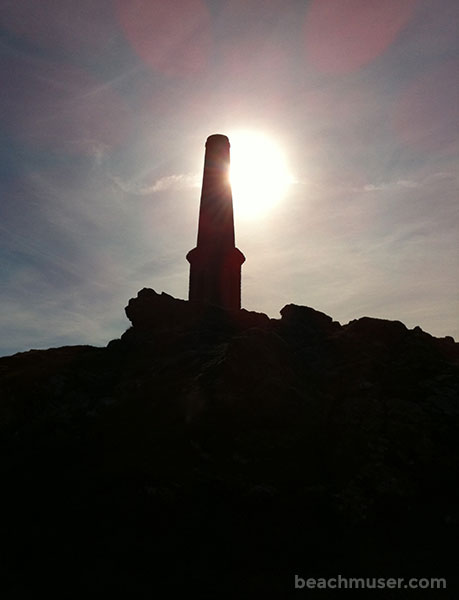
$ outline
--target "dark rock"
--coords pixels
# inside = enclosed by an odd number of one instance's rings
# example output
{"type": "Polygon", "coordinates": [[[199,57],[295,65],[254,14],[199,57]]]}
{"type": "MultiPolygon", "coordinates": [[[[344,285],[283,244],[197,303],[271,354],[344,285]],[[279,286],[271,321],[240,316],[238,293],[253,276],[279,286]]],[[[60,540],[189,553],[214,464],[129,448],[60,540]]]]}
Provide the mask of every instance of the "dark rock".
{"type": "Polygon", "coordinates": [[[6,518],[2,524],[4,590],[17,590],[19,581],[34,581],[34,590],[49,584],[49,564],[53,564],[54,584],[107,594],[123,588],[144,598],[160,594],[161,583],[168,595],[197,592],[199,597],[241,597],[245,582],[250,582],[250,596],[290,597],[293,573],[310,571],[311,575],[444,576],[453,595],[457,560],[448,548],[459,534],[459,490],[456,482],[459,465],[459,345],[450,338],[437,339],[418,328],[409,331],[401,322],[364,317],[343,326],[315,309],[290,304],[282,309],[279,321],[251,311],[227,311],[214,306],[191,303],[144,288],[125,308],[132,327],[105,348],[79,346],[27,352],[0,359],[0,417],[2,452],[1,472],[6,518]]]}
{"type": "Polygon", "coordinates": [[[344,327],[346,335],[357,338],[362,343],[380,343],[394,345],[399,343],[404,339],[408,332],[408,330],[404,324],[398,321],[392,321],[381,319],[367,317],[363,317],[359,319],[351,321],[344,327]]]}
{"type": "Polygon", "coordinates": [[[130,300],[125,310],[127,316],[136,332],[149,333],[171,332],[189,329],[220,331],[227,332],[255,327],[265,328],[269,325],[270,319],[262,313],[250,312],[244,309],[236,311],[229,311],[217,306],[192,302],[176,299],[165,293],[157,294],[153,289],[143,288],[138,294],[136,298],[130,300]]]}
{"type": "Polygon", "coordinates": [[[327,315],[321,312],[308,307],[289,304],[282,308],[280,312],[282,317],[281,326],[286,329],[296,331],[298,335],[308,336],[309,335],[329,335],[340,328],[340,324],[327,315]]]}

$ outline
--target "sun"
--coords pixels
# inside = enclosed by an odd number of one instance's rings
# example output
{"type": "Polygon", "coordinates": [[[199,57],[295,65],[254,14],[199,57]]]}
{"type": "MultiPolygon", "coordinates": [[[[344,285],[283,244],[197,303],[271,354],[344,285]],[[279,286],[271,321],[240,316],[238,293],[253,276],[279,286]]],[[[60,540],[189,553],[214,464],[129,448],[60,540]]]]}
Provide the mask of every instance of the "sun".
{"type": "Polygon", "coordinates": [[[282,148],[270,137],[261,133],[249,131],[237,131],[229,134],[231,149],[230,179],[235,210],[236,215],[246,218],[254,218],[268,213],[271,208],[283,198],[292,180],[282,148]]]}

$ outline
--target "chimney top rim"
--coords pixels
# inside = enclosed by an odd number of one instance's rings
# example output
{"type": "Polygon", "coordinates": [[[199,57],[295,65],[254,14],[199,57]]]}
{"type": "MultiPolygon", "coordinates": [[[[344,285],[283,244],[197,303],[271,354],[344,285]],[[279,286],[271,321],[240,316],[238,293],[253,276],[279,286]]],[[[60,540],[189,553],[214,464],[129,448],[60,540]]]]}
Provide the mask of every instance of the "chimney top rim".
{"type": "Polygon", "coordinates": [[[208,144],[211,145],[230,145],[229,139],[226,135],[222,134],[211,134],[207,139],[206,144],[206,148],[208,144]]]}

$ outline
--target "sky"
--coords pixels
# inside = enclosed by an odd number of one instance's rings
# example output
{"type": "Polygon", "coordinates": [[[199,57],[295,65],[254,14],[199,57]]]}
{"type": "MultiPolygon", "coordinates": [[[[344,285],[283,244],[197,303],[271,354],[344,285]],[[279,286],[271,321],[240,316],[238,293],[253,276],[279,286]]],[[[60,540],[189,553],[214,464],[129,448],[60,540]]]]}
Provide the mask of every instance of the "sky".
{"type": "Polygon", "coordinates": [[[459,140],[459,1],[447,0],[96,0],[0,0],[0,356],[30,349],[79,344],[103,346],[129,328],[124,308],[143,286],[187,299],[189,270],[185,254],[195,246],[205,141],[211,133],[263,135],[280,149],[291,178],[276,203],[255,202],[257,209],[248,215],[235,197],[236,243],[247,258],[242,268],[242,306],[279,319],[279,309],[291,302],[325,312],[343,324],[363,316],[397,320],[440,337],[452,334],[459,341],[459,210],[458,206],[459,140]]]}

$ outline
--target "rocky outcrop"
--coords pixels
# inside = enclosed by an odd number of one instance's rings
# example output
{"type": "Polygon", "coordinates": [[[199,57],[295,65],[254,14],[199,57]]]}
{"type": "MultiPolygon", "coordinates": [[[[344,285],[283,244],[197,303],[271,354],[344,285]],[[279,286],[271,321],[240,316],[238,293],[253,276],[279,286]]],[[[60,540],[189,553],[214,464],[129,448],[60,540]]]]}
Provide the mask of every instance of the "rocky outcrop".
{"type": "Polygon", "coordinates": [[[217,306],[203,304],[176,299],[165,293],[158,294],[153,289],[143,288],[138,294],[136,298],[130,300],[125,310],[127,316],[133,327],[122,336],[122,340],[131,339],[146,339],[160,333],[169,332],[172,336],[174,332],[192,331],[232,332],[253,327],[267,328],[271,319],[262,313],[250,312],[243,309],[235,311],[226,310],[217,306]]]}
{"type": "Polygon", "coordinates": [[[0,359],[0,420],[3,448],[1,473],[8,518],[2,527],[2,539],[9,549],[3,564],[3,581],[12,594],[34,593],[41,582],[46,588],[49,563],[53,565],[55,587],[108,593],[123,589],[135,597],[158,594],[161,584],[169,594],[199,592],[197,597],[291,597],[294,573],[319,577],[343,575],[448,577],[448,588],[453,593],[457,565],[447,546],[458,535],[459,401],[459,345],[451,338],[437,339],[417,328],[409,330],[400,322],[362,317],[344,326],[312,308],[287,304],[278,320],[251,311],[229,311],[184,301],[144,288],[125,308],[132,327],[105,348],[79,346],[27,352],[0,359]]]}

